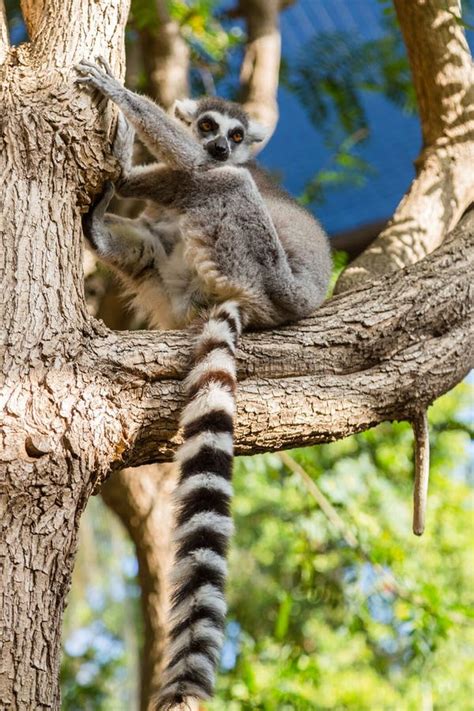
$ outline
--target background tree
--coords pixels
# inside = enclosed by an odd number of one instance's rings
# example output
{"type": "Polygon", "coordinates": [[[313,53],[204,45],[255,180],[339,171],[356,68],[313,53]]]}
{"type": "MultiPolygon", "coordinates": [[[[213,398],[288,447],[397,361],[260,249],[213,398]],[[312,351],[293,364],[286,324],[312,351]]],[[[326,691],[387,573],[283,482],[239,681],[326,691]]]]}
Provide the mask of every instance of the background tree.
{"type": "MultiPolygon", "coordinates": [[[[73,86],[71,66],[84,55],[106,54],[116,66],[122,58],[120,38],[127,11],[126,3],[59,4],[53,0],[33,4],[24,0],[22,7],[31,42],[18,48],[8,46],[4,13],[0,13],[2,107],[2,244],[4,248],[1,277],[2,369],[2,553],[5,583],[0,592],[3,630],[0,695],[11,708],[58,706],[57,670],[60,615],[69,583],[80,515],[93,488],[97,488],[109,468],[170,458],[176,440],[177,415],[181,402],[179,379],[184,376],[188,343],[185,334],[110,333],[87,315],[82,294],[80,212],[106,176],[113,177],[115,167],[108,156],[114,121],[111,108],[95,105],[73,86]]],[[[413,418],[419,410],[460,380],[470,365],[469,332],[472,230],[469,218],[433,256],[383,281],[332,300],[301,327],[248,336],[241,345],[238,450],[247,453],[335,439],[387,419],[413,418]]],[[[415,86],[426,98],[421,114],[425,135],[425,157],[433,159],[436,188],[427,189],[423,169],[409,194],[406,222],[402,214],[380,248],[385,263],[410,264],[438,244],[472,200],[463,156],[471,150],[470,100],[472,71],[456,2],[407,3],[395,2],[415,72],[415,86]],[[424,221],[448,190],[450,200],[436,224],[435,237],[426,240],[424,221]],[[454,110],[439,120],[436,104],[454,110]],[[424,51],[437,72],[426,73],[424,51]],[[433,23],[447,35],[431,32],[433,23]],[[405,256],[408,236],[411,256],[405,256]],[[462,142],[462,156],[454,148],[462,142]]],[[[255,66],[246,76],[261,76],[255,66]]],[[[362,268],[370,276],[372,262],[362,268]]],[[[377,261],[377,275],[386,268],[377,261]]]]}

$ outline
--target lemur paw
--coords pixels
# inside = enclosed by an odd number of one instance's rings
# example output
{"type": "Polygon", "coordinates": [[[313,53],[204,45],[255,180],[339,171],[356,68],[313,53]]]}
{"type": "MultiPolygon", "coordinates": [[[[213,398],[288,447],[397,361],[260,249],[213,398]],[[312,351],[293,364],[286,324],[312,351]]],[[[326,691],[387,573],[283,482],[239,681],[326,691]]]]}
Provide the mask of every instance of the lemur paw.
{"type": "Polygon", "coordinates": [[[103,68],[88,60],[83,60],[73,68],[81,75],[75,79],[75,83],[79,84],[83,84],[99,90],[104,94],[109,94],[114,89],[122,89],[122,85],[113,77],[112,72],[109,65],[102,57],[98,57],[96,61],[102,64],[103,68]]]}
{"type": "Polygon", "coordinates": [[[82,221],[83,233],[89,245],[97,251],[99,247],[97,239],[100,234],[100,226],[104,218],[107,209],[114,194],[114,184],[110,181],[105,181],[102,192],[97,195],[88,212],[82,216],[82,221]]]}

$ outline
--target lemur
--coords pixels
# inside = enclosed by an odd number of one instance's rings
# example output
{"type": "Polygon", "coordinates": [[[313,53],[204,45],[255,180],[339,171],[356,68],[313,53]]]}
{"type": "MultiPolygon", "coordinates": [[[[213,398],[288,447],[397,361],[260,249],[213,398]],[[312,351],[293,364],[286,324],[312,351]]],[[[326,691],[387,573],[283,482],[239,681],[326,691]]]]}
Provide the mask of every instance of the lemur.
{"type": "Polygon", "coordinates": [[[99,59],[101,66],[84,60],[77,67],[77,82],[98,90],[121,109],[114,149],[123,169],[114,189],[122,197],[136,197],[146,200],[146,209],[136,220],[126,219],[106,212],[114,188],[109,185],[84,219],[84,231],[99,258],[116,270],[134,296],[135,304],[148,314],[151,325],[163,328],[182,328],[201,318],[192,367],[185,382],[187,401],[180,420],[184,440],[175,456],[181,470],[176,494],[175,555],[168,661],[156,707],[167,710],[192,698],[205,699],[211,697],[224,634],[226,607],[224,588],[227,571],[226,553],[233,528],[230,510],[236,378],[235,352],[242,327],[269,327],[296,321],[312,313],[325,297],[331,263],[327,237],[317,221],[251,160],[252,144],[263,140],[266,132],[237,104],[217,98],[176,101],[172,117],[152,101],[125,88],[114,78],[105,60],[99,59]],[[161,162],[139,167],[131,165],[133,131],[161,162]]]}

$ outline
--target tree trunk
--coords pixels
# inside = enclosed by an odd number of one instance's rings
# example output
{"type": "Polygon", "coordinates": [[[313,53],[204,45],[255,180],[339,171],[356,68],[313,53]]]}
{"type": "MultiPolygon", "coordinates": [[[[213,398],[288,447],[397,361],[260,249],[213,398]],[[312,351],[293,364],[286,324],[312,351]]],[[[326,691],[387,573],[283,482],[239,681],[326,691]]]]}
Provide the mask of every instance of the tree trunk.
{"type": "Polygon", "coordinates": [[[141,669],[140,707],[142,711],[148,711],[151,699],[158,693],[163,662],[168,603],[167,574],[171,561],[172,495],[175,482],[172,463],[124,470],[113,475],[104,485],[101,492],[105,502],[119,517],[129,534],[135,546],[138,560],[142,610],[144,625],[144,643],[142,652],[141,669]]]}
{"type": "Polygon", "coordinates": [[[247,42],[241,68],[240,77],[242,89],[242,102],[250,115],[267,127],[268,133],[264,142],[258,146],[259,151],[264,147],[275,130],[279,115],[278,110],[277,97],[281,51],[281,35],[279,29],[280,0],[241,0],[239,7],[246,20],[247,30],[247,42]]]}
{"type": "Polygon", "coordinates": [[[0,204],[1,208],[0,311],[1,335],[0,368],[1,437],[0,458],[0,547],[1,573],[0,602],[0,707],[8,709],[59,709],[58,667],[62,616],[71,577],[80,516],[95,481],[109,469],[111,451],[118,447],[123,435],[112,400],[106,407],[102,393],[110,392],[107,380],[94,369],[77,368],[76,361],[85,351],[87,340],[97,335],[97,328],[88,318],[83,297],[81,216],[78,205],[86,203],[86,194],[97,189],[106,174],[111,175],[114,167],[109,158],[110,110],[99,120],[88,96],[74,87],[72,65],[90,53],[110,55],[110,46],[116,48],[111,60],[123,63],[123,32],[128,3],[119,0],[80,4],[67,0],[45,0],[41,3],[24,0],[23,9],[32,43],[9,49],[3,3],[0,14],[1,59],[0,76],[0,204]]]}

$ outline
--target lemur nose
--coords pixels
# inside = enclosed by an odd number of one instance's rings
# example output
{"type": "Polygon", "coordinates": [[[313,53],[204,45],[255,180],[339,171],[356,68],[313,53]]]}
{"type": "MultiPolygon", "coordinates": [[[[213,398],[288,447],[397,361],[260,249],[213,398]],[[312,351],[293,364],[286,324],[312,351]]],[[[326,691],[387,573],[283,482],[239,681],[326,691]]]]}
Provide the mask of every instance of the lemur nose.
{"type": "Polygon", "coordinates": [[[208,144],[208,149],[211,154],[214,157],[220,160],[223,160],[227,158],[229,154],[229,148],[227,142],[225,138],[221,136],[214,141],[208,144]]]}

